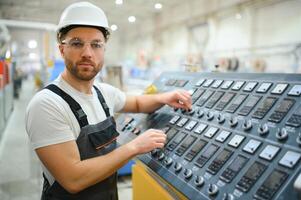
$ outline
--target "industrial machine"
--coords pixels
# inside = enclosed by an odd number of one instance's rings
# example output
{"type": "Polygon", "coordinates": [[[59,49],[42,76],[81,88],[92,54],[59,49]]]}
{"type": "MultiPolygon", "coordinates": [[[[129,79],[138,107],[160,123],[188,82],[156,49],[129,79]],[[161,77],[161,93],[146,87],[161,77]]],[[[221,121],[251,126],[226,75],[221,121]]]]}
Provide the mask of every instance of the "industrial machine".
{"type": "Polygon", "coordinates": [[[193,106],[192,110],[186,111],[165,106],[151,114],[121,114],[116,121],[121,135],[119,139],[122,143],[128,142],[150,128],[162,129],[167,134],[167,142],[164,149],[157,149],[138,157],[152,172],[160,177],[179,192],[189,199],[257,199],[261,200],[276,199],[287,199],[294,200],[301,199],[301,167],[300,163],[301,151],[301,74],[259,74],[237,73],[203,73],[169,72],[163,74],[153,83],[160,92],[182,89],[190,91],[192,96],[193,106]]]}

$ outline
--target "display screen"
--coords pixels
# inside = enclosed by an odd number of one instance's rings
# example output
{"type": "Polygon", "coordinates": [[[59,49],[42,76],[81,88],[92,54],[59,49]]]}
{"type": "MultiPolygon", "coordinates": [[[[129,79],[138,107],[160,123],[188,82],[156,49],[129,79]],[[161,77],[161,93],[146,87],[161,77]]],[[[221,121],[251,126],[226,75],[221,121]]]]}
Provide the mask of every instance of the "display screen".
{"type": "Polygon", "coordinates": [[[245,105],[247,107],[254,107],[260,99],[262,97],[260,96],[253,96],[249,97],[249,98],[245,105]]]}
{"type": "Polygon", "coordinates": [[[229,169],[235,172],[237,172],[244,166],[247,161],[247,158],[241,155],[238,155],[232,162],[228,167],[227,169],[229,169]]]}
{"type": "Polygon", "coordinates": [[[228,93],[224,96],[223,97],[221,100],[221,102],[227,103],[228,102],[235,96],[235,93],[229,92],[231,93],[228,93]]]}
{"type": "Polygon", "coordinates": [[[181,145],[181,147],[185,148],[185,149],[189,147],[196,139],[196,137],[192,136],[188,136],[183,142],[181,145]]]}
{"type": "Polygon", "coordinates": [[[221,97],[224,93],[224,92],[219,91],[217,92],[216,92],[208,103],[207,103],[206,107],[208,108],[212,108],[214,105],[221,97]]]}
{"type": "Polygon", "coordinates": [[[215,145],[211,144],[213,145],[211,145],[203,152],[202,157],[206,158],[210,158],[217,150],[219,147],[215,145]]]}
{"type": "Polygon", "coordinates": [[[295,100],[291,99],[284,99],[276,109],[275,111],[280,112],[287,113],[294,104],[295,102],[295,100]]]}
{"type": "Polygon", "coordinates": [[[259,105],[258,109],[270,110],[268,109],[275,103],[276,99],[275,97],[268,97],[259,105]]]}
{"type": "Polygon", "coordinates": [[[185,158],[187,160],[191,161],[199,151],[200,151],[206,146],[207,142],[203,140],[199,140],[186,155],[185,158]]]}
{"type": "Polygon", "coordinates": [[[232,153],[233,152],[227,149],[224,149],[215,159],[213,162],[218,162],[216,163],[222,164],[227,161],[230,156],[231,156],[232,153]]]}
{"type": "Polygon", "coordinates": [[[257,162],[254,162],[250,168],[249,168],[244,176],[249,179],[256,180],[263,172],[266,168],[267,167],[263,164],[256,161],[257,162]]]}
{"type": "Polygon", "coordinates": [[[233,104],[238,105],[240,105],[245,99],[248,95],[246,94],[240,94],[233,102],[233,104]]]}
{"type": "Polygon", "coordinates": [[[171,129],[167,132],[166,137],[167,135],[166,142],[167,143],[177,134],[178,130],[174,129],[171,129]]]}
{"type": "Polygon", "coordinates": [[[173,143],[179,144],[177,143],[179,143],[185,138],[186,134],[185,134],[181,132],[181,133],[177,135],[173,141],[173,143]]]}
{"type": "Polygon", "coordinates": [[[267,188],[267,190],[270,190],[270,192],[274,193],[283,183],[287,177],[287,174],[284,172],[278,170],[274,170],[265,181],[264,180],[263,186],[267,188]]]}
{"type": "Polygon", "coordinates": [[[207,101],[214,92],[215,91],[208,90],[200,99],[197,104],[200,106],[202,106],[205,102],[206,101],[207,101]]]}
{"type": "Polygon", "coordinates": [[[198,90],[193,94],[192,99],[193,103],[206,91],[204,89],[200,89],[198,90]]]}
{"type": "Polygon", "coordinates": [[[297,115],[301,115],[301,104],[296,110],[294,114],[297,115]]]}

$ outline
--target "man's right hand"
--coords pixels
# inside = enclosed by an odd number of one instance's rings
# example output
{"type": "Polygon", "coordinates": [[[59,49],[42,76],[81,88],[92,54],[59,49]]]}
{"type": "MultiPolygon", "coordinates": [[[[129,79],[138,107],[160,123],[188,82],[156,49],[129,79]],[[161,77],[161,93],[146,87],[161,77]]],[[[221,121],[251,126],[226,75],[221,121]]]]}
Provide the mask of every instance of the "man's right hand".
{"type": "Polygon", "coordinates": [[[134,150],[136,155],[141,154],[143,154],[151,151],[154,149],[159,148],[163,148],[165,144],[166,140],[166,135],[163,131],[156,129],[150,129],[141,134],[133,140],[127,144],[130,145],[134,150]]]}

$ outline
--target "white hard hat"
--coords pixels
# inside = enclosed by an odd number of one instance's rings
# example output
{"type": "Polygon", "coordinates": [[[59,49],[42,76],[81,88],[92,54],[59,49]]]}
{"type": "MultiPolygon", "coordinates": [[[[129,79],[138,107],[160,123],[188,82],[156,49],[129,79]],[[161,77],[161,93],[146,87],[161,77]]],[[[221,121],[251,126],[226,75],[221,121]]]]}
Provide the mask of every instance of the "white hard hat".
{"type": "Polygon", "coordinates": [[[64,28],[69,26],[72,25],[82,25],[91,26],[102,27],[109,31],[109,27],[107,18],[103,10],[96,6],[88,2],[78,2],[70,5],[66,8],[65,9],[62,14],[58,25],[57,32],[58,33],[64,28]]]}

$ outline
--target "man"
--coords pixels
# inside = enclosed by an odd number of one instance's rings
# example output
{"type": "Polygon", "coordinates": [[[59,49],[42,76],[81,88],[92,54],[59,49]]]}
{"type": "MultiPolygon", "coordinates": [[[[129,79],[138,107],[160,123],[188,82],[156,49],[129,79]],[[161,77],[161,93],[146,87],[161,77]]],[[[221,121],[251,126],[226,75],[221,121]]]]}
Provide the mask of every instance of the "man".
{"type": "Polygon", "coordinates": [[[98,84],[94,82],[96,74],[101,70],[104,60],[105,45],[109,35],[107,18],[101,9],[87,2],[79,2],[71,5],[64,10],[58,26],[57,36],[60,52],[65,62],[66,68],[56,80],[34,96],[28,106],[26,116],[26,129],[32,144],[38,156],[42,163],[44,180],[44,184],[42,196],[42,200],[59,199],[118,199],[116,181],[116,171],[136,155],[146,153],[156,148],[163,148],[167,136],[161,131],[152,129],[148,130],[130,142],[117,148],[116,141],[118,134],[112,114],[117,111],[128,112],[152,112],[166,104],[173,107],[187,109],[191,109],[191,98],[189,93],[185,91],[177,91],[153,95],[127,96],[118,89],[104,83],[98,84]]]}

